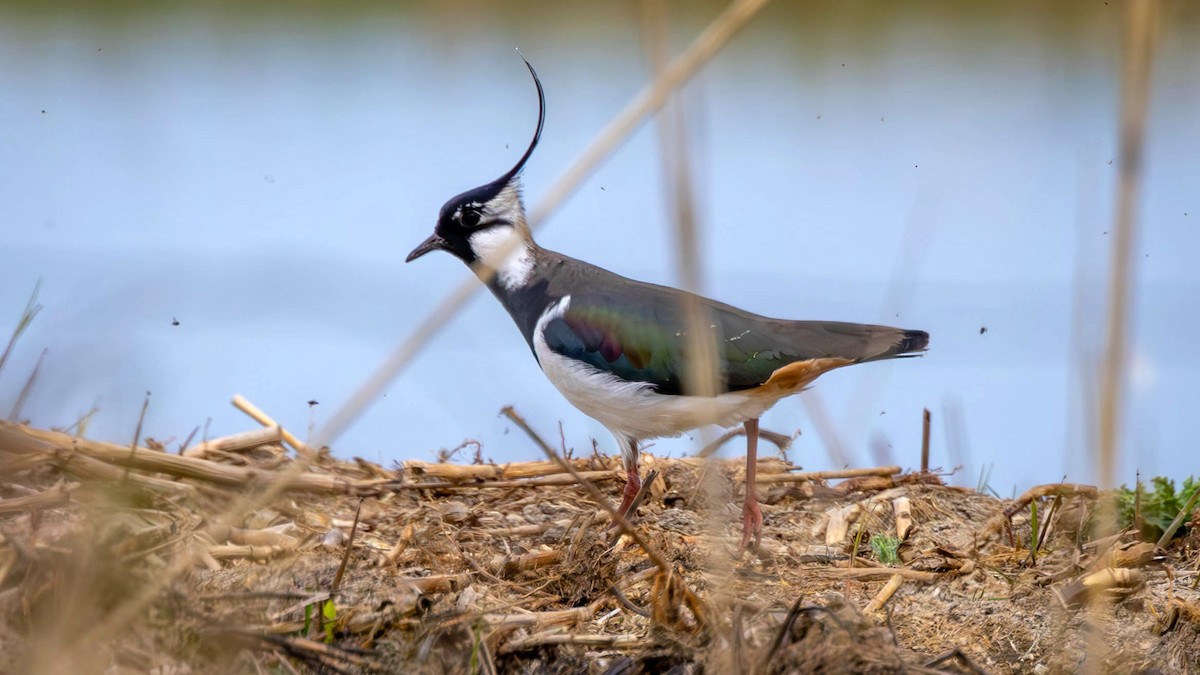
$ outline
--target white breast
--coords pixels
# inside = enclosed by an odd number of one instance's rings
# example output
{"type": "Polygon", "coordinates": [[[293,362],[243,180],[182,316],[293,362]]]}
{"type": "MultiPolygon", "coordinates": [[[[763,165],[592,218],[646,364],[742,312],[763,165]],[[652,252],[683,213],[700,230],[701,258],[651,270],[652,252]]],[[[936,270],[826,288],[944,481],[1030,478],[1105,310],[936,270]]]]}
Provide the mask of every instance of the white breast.
{"type": "Polygon", "coordinates": [[[548,322],[563,315],[569,307],[570,295],[545,310],[534,329],[534,351],[546,376],[572,405],[614,432],[638,439],[678,436],[686,431],[710,424],[728,427],[760,416],[779,400],[779,396],[733,392],[711,397],[658,394],[649,383],[624,381],[612,374],[553,352],[544,341],[543,330],[548,322]]]}

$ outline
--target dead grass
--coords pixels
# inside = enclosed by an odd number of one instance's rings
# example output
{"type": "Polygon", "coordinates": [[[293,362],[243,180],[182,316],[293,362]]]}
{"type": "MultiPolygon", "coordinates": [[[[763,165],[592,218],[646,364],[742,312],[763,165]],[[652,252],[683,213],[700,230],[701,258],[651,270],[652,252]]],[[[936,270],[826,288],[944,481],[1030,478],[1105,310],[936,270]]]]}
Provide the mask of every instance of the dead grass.
{"type": "MultiPolygon", "coordinates": [[[[1124,534],[1093,539],[1084,526],[1100,495],[1087,485],[1040,486],[1013,502],[942,485],[936,475],[887,468],[834,483],[773,458],[759,465],[766,526],[761,550],[736,562],[727,576],[712,573],[712,557],[737,546],[738,502],[718,503],[696,488],[706,466],[737,491],[743,473],[738,461],[644,458],[662,477],[651,484],[635,528],[663,566],[626,536],[615,537],[606,512],[556,464],[460,465],[412,462],[391,471],[362,460],[340,461],[316,452],[311,463],[294,460],[275,433],[246,436],[191,456],[111,444],[5,423],[0,436],[0,672],[535,672],[794,672],[1074,672],[1083,664],[1090,626],[1098,626],[1109,649],[1088,661],[1108,672],[1189,672],[1200,664],[1200,599],[1194,562],[1200,541],[1194,531],[1159,551],[1124,534]],[[898,499],[912,517],[893,568],[875,561],[869,542],[873,535],[897,536],[898,499]],[[264,496],[257,508],[224,523],[231,501],[264,496]],[[704,508],[715,507],[729,525],[721,538],[708,533],[704,508]],[[1030,501],[1038,501],[1040,552],[1031,557],[1030,501]],[[1108,598],[1100,623],[1084,621],[1088,599],[1108,598]],[[345,548],[360,502],[359,522],[347,557],[345,548]],[[345,556],[345,576],[334,584],[345,556]]],[[[570,459],[572,469],[610,495],[624,479],[614,458],[570,459]]]]}

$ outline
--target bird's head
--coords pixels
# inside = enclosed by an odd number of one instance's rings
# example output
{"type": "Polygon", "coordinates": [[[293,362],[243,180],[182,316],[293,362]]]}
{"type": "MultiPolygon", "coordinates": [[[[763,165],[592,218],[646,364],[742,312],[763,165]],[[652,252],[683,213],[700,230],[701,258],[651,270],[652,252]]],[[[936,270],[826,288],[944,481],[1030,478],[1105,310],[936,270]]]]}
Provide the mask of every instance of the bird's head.
{"type": "Polygon", "coordinates": [[[532,65],[525,61],[536,85],[539,99],[539,117],[536,131],[525,153],[511,169],[494,181],[462,193],[448,200],[441,209],[434,233],[412,251],[405,261],[410,262],[434,250],[448,251],[469,265],[485,260],[499,268],[501,261],[492,260],[502,248],[514,254],[522,243],[531,241],[522,201],[519,175],[538,143],[543,127],[545,115],[545,98],[542,86],[532,65]],[[513,236],[520,238],[515,242],[511,241],[513,236]]]}

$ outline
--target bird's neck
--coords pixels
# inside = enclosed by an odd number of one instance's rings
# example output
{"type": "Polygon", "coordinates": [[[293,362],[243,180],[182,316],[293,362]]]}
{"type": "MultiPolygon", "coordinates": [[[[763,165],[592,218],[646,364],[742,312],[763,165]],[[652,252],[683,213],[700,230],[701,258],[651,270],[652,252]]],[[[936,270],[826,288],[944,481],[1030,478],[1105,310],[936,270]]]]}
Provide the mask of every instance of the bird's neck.
{"type": "MultiPolygon", "coordinates": [[[[529,345],[533,350],[535,328],[538,319],[549,305],[561,299],[561,292],[552,291],[550,279],[546,274],[547,255],[557,256],[540,248],[526,232],[514,232],[515,242],[507,235],[500,237],[489,255],[481,255],[471,267],[477,276],[484,281],[495,296],[511,316],[529,345]],[[494,259],[503,260],[492,267],[486,262],[494,259]],[[500,246],[515,247],[506,253],[500,246]]],[[[480,243],[490,243],[490,239],[486,239],[480,243]]],[[[477,256],[481,250],[476,249],[477,256]]]]}
{"type": "Polygon", "coordinates": [[[470,239],[471,248],[476,258],[471,266],[476,275],[495,290],[513,292],[526,285],[533,274],[537,247],[526,228],[498,227],[476,233],[470,239]]]}

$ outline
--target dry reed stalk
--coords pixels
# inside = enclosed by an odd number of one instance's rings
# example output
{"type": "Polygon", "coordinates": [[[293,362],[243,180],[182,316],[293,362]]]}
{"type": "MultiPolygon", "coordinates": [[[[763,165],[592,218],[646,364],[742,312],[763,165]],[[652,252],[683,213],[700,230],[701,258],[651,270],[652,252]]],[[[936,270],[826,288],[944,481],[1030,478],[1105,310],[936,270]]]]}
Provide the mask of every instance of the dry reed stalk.
{"type": "Polygon", "coordinates": [[[597,648],[620,649],[637,649],[657,644],[654,640],[634,634],[620,634],[616,635],[565,633],[548,633],[525,636],[511,640],[502,645],[498,650],[501,655],[525,651],[541,647],[564,645],[574,645],[597,648]]]}
{"type": "Polygon", "coordinates": [[[346,610],[345,614],[339,616],[337,626],[339,631],[353,634],[374,633],[383,628],[390,627],[396,620],[425,615],[432,606],[432,600],[420,593],[413,593],[397,597],[392,597],[379,609],[371,611],[357,611],[353,609],[346,610]]]}
{"type": "Polygon", "coordinates": [[[1136,0],[1126,4],[1126,27],[1122,67],[1118,161],[1119,171],[1112,242],[1105,357],[1102,365],[1099,410],[1099,483],[1106,488],[1114,487],[1126,366],[1130,288],[1133,277],[1133,248],[1136,240],[1137,214],[1141,193],[1147,119],[1155,37],[1157,4],[1151,0],[1136,0]]]}
{"type": "Polygon", "coordinates": [[[48,489],[34,494],[0,500],[0,517],[8,516],[26,512],[64,506],[69,503],[71,493],[80,487],[80,483],[72,482],[70,483],[60,483],[48,489]]]}
{"type": "Polygon", "coordinates": [[[243,559],[255,561],[266,561],[292,552],[280,546],[261,546],[226,544],[222,544],[207,547],[207,554],[217,560],[243,559]]]}
{"type": "MultiPolygon", "coordinates": [[[[402,464],[414,476],[432,477],[451,481],[494,480],[508,480],[549,476],[567,473],[558,462],[548,461],[519,462],[500,465],[466,465],[408,460],[402,464]]],[[[588,459],[566,460],[578,469],[593,469],[594,462],[588,459]]],[[[619,468],[619,460],[610,460],[605,462],[606,468],[619,468]]]]}
{"type": "Polygon", "coordinates": [[[239,394],[234,396],[231,402],[238,409],[265,427],[277,427],[284,441],[290,445],[300,457],[308,461],[314,461],[318,456],[317,451],[307,445],[281,426],[263,411],[239,394]]]}
{"type": "MultiPolygon", "coordinates": [[[[525,479],[470,482],[402,483],[388,483],[383,489],[400,491],[409,490],[468,490],[488,488],[497,489],[506,489],[530,487],[548,487],[574,485],[580,482],[568,473],[525,479]]],[[[624,475],[613,470],[579,472],[580,476],[587,480],[625,480],[624,475]]]]}
{"type": "Polygon", "coordinates": [[[825,531],[825,545],[830,546],[837,546],[844,542],[848,533],[849,526],[861,511],[863,507],[861,503],[855,503],[844,506],[832,508],[827,512],[828,518],[825,531]]]}
{"type": "MultiPolygon", "coordinates": [[[[724,46],[766,4],[766,0],[735,0],[695,38],[683,52],[665,68],[661,76],[657,78],[608,123],[588,147],[573,162],[547,191],[543,201],[532,209],[527,220],[531,230],[537,230],[544,221],[615,148],[637,129],[646,117],[663,105],[669,95],[688,80],[724,46]]],[[[437,334],[482,286],[475,278],[468,278],[456,287],[368,379],[315,436],[318,447],[330,444],[383,390],[412,360],[432,337],[437,334]]],[[[514,237],[496,252],[496,258],[503,259],[514,251],[518,243],[514,237]]],[[[485,275],[485,283],[491,275],[485,275]]]]}
{"type": "Polygon", "coordinates": [[[1053,589],[1056,596],[1065,609],[1076,609],[1101,595],[1105,595],[1104,591],[1114,591],[1134,588],[1144,582],[1145,576],[1140,570],[1125,568],[1105,568],[1084,576],[1060,588],[1053,589]]]}
{"type": "Polygon", "coordinates": [[[181,454],[186,457],[203,457],[206,453],[213,452],[231,453],[250,449],[268,444],[283,442],[282,429],[277,426],[269,426],[218,438],[207,441],[187,449],[181,454]]]}
{"type": "MultiPolygon", "coordinates": [[[[126,472],[114,465],[94,458],[82,453],[70,452],[52,452],[44,456],[62,470],[84,481],[93,480],[112,482],[121,481],[136,489],[157,493],[193,496],[198,492],[195,486],[152,476],[126,472]]],[[[127,456],[124,447],[115,446],[123,457],[127,456]]],[[[0,436],[3,436],[3,429],[0,429],[0,436]]]]}
{"type": "Polygon", "coordinates": [[[254,546],[276,546],[288,550],[293,550],[299,546],[300,540],[292,536],[271,530],[247,529],[232,527],[218,527],[210,530],[210,535],[217,541],[228,541],[232,544],[254,546]]]}
{"type": "Polygon", "coordinates": [[[928,408],[924,408],[923,413],[921,455],[921,473],[928,472],[929,468],[930,439],[931,433],[931,414],[928,408]]]}
{"type": "Polygon", "coordinates": [[[798,472],[757,477],[756,483],[780,483],[823,480],[869,477],[890,477],[900,473],[902,469],[898,466],[886,466],[880,467],[808,472],[798,472]]]}
{"type": "Polygon", "coordinates": [[[902,541],[906,539],[914,524],[911,506],[911,500],[907,497],[899,497],[893,500],[893,511],[895,518],[895,529],[897,538],[902,541]]]}
{"type": "Polygon", "coordinates": [[[889,579],[893,576],[899,576],[906,580],[929,582],[937,581],[942,575],[938,573],[921,571],[904,568],[878,567],[856,567],[852,568],[830,567],[804,567],[799,570],[805,573],[820,574],[866,580],[889,579]]]}
{"type": "Polygon", "coordinates": [[[1003,514],[1007,519],[1029,509],[1029,505],[1033,500],[1053,496],[1082,496],[1086,498],[1094,499],[1099,496],[1099,490],[1094,486],[1082,484],[1056,483],[1036,486],[1031,488],[1024,493],[1011,505],[1004,510],[1003,514]]]}
{"type": "MultiPolygon", "coordinates": [[[[696,469],[704,469],[705,467],[718,466],[727,471],[738,471],[744,469],[744,459],[740,458],[728,459],[716,459],[698,454],[690,457],[668,458],[654,458],[646,463],[673,465],[681,465],[696,469]]],[[[756,463],[756,473],[774,474],[794,471],[801,468],[775,457],[760,458],[756,463]]],[[[740,431],[744,434],[744,429],[740,431]]]]}
{"type": "Polygon", "coordinates": [[[565,551],[560,549],[537,551],[516,556],[497,555],[491,562],[500,577],[507,577],[522,571],[531,571],[560,562],[565,556],[565,551]]]}
{"type": "Polygon", "coordinates": [[[396,579],[395,583],[402,586],[415,589],[427,594],[456,592],[462,589],[473,580],[474,575],[470,573],[464,573],[440,575],[432,575],[425,577],[407,577],[396,579]]]}
{"type": "Polygon", "coordinates": [[[1041,485],[1030,488],[1001,512],[989,520],[979,531],[976,539],[983,541],[1003,532],[1010,522],[1013,516],[1028,510],[1030,501],[1052,496],[1057,497],[1081,496],[1088,499],[1096,499],[1099,495],[1099,490],[1094,486],[1082,484],[1059,483],[1041,485]]]}
{"type": "Polygon", "coordinates": [[[541,628],[552,626],[568,624],[575,624],[590,620],[594,615],[598,602],[582,607],[551,611],[490,615],[486,613],[482,614],[482,619],[488,623],[491,628],[531,626],[541,628]]]}
{"type": "Polygon", "coordinates": [[[1140,542],[1123,546],[1117,545],[1122,535],[1119,534],[1108,546],[1098,548],[1097,553],[1082,570],[1085,575],[1107,568],[1132,568],[1145,566],[1154,561],[1157,549],[1155,544],[1151,542],[1140,542]]]}
{"type": "Polygon", "coordinates": [[[870,614],[881,609],[905,581],[905,577],[900,574],[893,574],[887,583],[866,606],[863,610],[865,614],[870,614]]]}
{"type": "MultiPolygon", "coordinates": [[[[74,437],[58,432],[34,429],[0,421],[0,432],[6,440],[0,441],[0,451],[31,453],[62,457],[63,467],[68,468],[81,457],[138,470],[166,474],[179,478],[186,478],[231,488],[244,488],[251,485],[276,484],[284,491],[347,494],[363,492],[376,492],[386,481],[381,479],[367,480],[350,480],[323,473],[303,472],[274,472],[231,466],[197,458],[174,455],[143,448],[131,455],[127,447],[99,441],[74,437]]],[[[179,488],[188,489],[189,485],[160,481],[179,488]]]]}
{"type": "Polygon", "coordinates": [[[484,535],[496,537],[517,537],[538,536],[545,533],[552,528],[559,527],[566,529],[572,521],[564,519],[553,521],[548,521],[534,524],[504,528],[490,529],[483,532],[484,535]]]}

